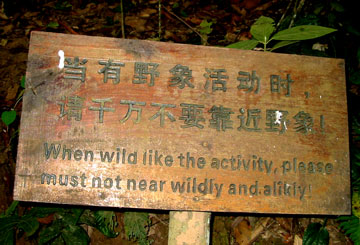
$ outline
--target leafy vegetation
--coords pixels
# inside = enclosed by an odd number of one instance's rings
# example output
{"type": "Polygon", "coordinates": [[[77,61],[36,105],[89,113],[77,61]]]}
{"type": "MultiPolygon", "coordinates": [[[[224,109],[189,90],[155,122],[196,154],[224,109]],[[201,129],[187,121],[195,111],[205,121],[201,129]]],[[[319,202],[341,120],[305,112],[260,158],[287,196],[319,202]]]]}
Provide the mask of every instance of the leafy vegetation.
{"type": "Polygon", "coordinates": [[[350,216],[342,216],[337,219],[341,222],[340,226],[345,232],[345,234],[349,236],[356,245],[359,245],[360,243],[360,218],[354,215],[350,216]]]}
{"type": "Polygon", "coordinates": [[[149,218],[149,213],[141,212],[126,212],[124,213],[125,217],[125,232],[128,238],[129,239],[138,241],[139,245],[147,245],[152,244],[150,243],[152,242],[147,239],[148,229],[150,226],[151,222],[149,218]]]}
{"type": "Polygon", "coordinates": [[[7,127],[8,126],[14,122],[16,118],[16,113],[15,108],[19,102],[22,98],[24,92],[25,86],[25,76],[22,76],[20,83],[20,85],[22,89],[13,108],[12,108],[9,110],[3,111],[1,114],[1,119],[4,123],[7,127]]]}
{"type": "Polygon", "coordinates": [[[199,33],[201,34],[203,41],[202,45],[206,44],[203,42],[207,41],[208,37],[209,33],[210,35],[212,31],[211,25],[212,26],[213,23],[211,21],[209,22],[206,20],[204,20],[200,23],[199,28],[199,33]]]}
{"type": "Polygon", "coordinates": [[[303,245],[314,245],[312,244],[321,245],[327,245],[329,242],[329,234],[326,228],[325,229],[326,224],[326,220],[325,220],[323,225],[319,223],[311,223],[307,228],[304,235],[303,240],[303,245]]]}
{"type": "Polygon", "coordinates": [[[16,117],[16,111],[12,109],[13,110],[7,111],[2,112],[1,117],[2,121],[8,126],[15,121],[16,117]]]}
{"type": "Polygon", "coordinates": [[[263,51],[272,51],[279,48],[295,43],[299,41],[312,39],[320,37],[331,33],[337,30],[334,29],[320,26],[306,25],[297,26],[292,28],[287,29],[274,33],[275,29],[275,22],[272,18],[261,16],[251,27],[250,32],[254,38],[250,40],[242,41],[226,46],[229,48],[246,49],[250,50],[255,48],[259,43],[263,44],[263,51]],[[278,41],[269,49],[269,43],[273,40],[278,41]]]}
{"type": "Polygon", "coordinates": [[[0,215],[0,244],[15,244],[15,235],[20,236],[25,233],[26,237],[30,237],[38,233],[37,239],[39,244],[88,244],[90,239],[87,233],[84,229],[82,225],[86,225],[94,227],[108,237],[115,237],[119,234],[113,230],[118,225],[115,219],[115,215],[113,211],[92,211],[88,209],[78,208],[37,207],[32,208],[21,215],[19,215],[17,210],[18,202],[14,201],[4,214],[0,215]]]}

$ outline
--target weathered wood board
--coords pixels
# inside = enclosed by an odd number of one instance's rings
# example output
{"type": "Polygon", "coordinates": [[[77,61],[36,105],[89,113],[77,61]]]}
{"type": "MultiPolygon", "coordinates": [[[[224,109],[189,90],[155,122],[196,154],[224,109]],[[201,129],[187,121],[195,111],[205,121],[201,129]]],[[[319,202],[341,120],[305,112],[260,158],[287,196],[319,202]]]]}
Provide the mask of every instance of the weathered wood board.
{"type": "Polygon", "coordinates": [[[350,214],[350,181],[347,106],[343,60],[302,56],[145,41],[34,32],[31,37],[20,131],[14,196],[15,200],[56,203],[156,209],[232,212],[311,214],[350,214]]]}

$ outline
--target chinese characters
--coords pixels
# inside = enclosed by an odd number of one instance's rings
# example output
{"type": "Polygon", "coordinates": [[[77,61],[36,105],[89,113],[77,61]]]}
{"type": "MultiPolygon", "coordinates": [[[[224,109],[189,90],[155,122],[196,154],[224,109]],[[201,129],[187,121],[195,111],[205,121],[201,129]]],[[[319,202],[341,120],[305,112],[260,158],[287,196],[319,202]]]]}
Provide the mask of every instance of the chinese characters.
{"type": "MultiPolygon", "coordinates": [[[[96,123],[102,124],[109,118],[113,119],[120,124],[126,124],[130,123],[139,124],[145,120],[164,128],[169,124],[174,123],[183,130],[190,129],[203,130],[207,128],[219,132],[226,132],[234,130],[238,132],[286,134],[289,129],[296,133],[305,135],[312,134],[318,131],[325,133],[325,119],[323,115],[312,115],[308,112],[300,110],[294,114],[282,108],[249,108],[239,105],[236,109],[220,104],[213,104],[195,103],[191,101],[182,101],[178,103],[166,103],[158,101],[148,101],[110,97],[94,97],[88,99],[75,95],[69,95],[58,102],[59,108],[59,118],[78,121],[82,121],[84,109],[94,113],[85,113],[93,116],[96,123]],[[86,100],[88,106],[84,105],[86,100]]],[[[286,98],[292,96],[292,87],[295,83],[291,75],[287,73],[281,74],[271,74],[268,78],[268,87],[261,84],[267,81],[260,73],[255,70],[246,71],[239,68],[236,73],[221,66],[217,67],[208,67],[204,66],[202,76],[195,77],[191,67],[183,64],[170,65],[170,69],[165,70],[166,74],[160,74],[161,63],[138,61],[131,63],[110,59],[102,59],[97,61],[97,74],[102,75],[102,83],[110,83],[115,86],[123,82],[121,78],[122,70],[132,66],[132,77],[127,76],[126,84],[134,86],[154,87],[161,83],[164,87],[164,80],[161,75],[166,76],[166,86],[181,90],[202,89],[204,93],[221,94],[228,92],[229,88],[238,90],[239,94],[251,94],[261,96],[261,90],[267,88],[271,94],[286,98]]],[[[65,58],[64,79],[74,79],[86,83],[87,66],[89,62],[87,58],[65,58]]]]}

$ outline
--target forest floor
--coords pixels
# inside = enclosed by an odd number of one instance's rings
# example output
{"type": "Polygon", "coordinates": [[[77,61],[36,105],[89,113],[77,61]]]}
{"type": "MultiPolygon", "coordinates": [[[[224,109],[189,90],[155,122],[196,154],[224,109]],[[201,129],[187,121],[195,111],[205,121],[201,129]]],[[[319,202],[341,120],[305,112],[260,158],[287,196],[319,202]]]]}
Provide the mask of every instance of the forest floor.
{"type": "MultiPolygon", "coordinates": [[[[122,17],[120,1],[49,1],[31,0],[24,5],[16,1],[0,1],[0,112],[14,108],[17,113],[17,120],[8,127],[0,121],[0,214],[11,204],[16,161],[17,141],[22,102],[17,103],[21,89],[20,79],[25,75],[30,33],[35,30],[51,32],[135,39],[142,39],[199,45],[222,46],[251,38],[250,27],[261,15],[273,18],[278,23],[282,16],[293,18],[295,1],[281,0],[254,0],[204,1],[177,0],[163,1],[161,8],[161,23],[159,27],[159,0],[140,1],[140,0],[124,1],[122,17]],[[201,26],[204,20],[211,24],[209,30],[201,26]]],[[[312,222],[323,222],[324,217],[311,217],[284,215],[258,215],[235,213],[229,214],[213,213],[212,230],[212,244],[301,244],[305,229],[312,222]]],[[[148,235],[153,244],[167,244],[168,222],[168,212],[147,210],[150,214],[152,223],[148,235]]],[[[119,225],[116,229],[121,233],[117,238],[107,238],[95,230],[88,231],[93,244],[135,244],[127,241],[124,231],[123,209],[110,209],[116,212],[119,225]]],[[[340,229],[335,217],[329,217],[326,227],[330,235],[330,244],[352,244],[340,229]]],[[[305,3],[297,14],[303,16],[311,16],[321,5],[321,1],[303,1],[305,3]]],[[[345,58],[346,51],[335,48],[331,49],[331,39],[328,43],[320,43],[328,48],[322,56],[345,58]]],[[[337,12],[334,6],[328,7],[325,2],[317,14],[323,17],[337,12]]],[[[350,97],[359,97],[359,87],[351,85],[349,89],[350,97]]],[[[297,53],[306,54],[324,52],[303,48],[297,53]]],[[[29,240],[23,239],[18,243],[31,244],[29,240]]],[[[352,41],[345,44],[351,50],[352,41]]],[[[287,52],[298,52],[290,49],[287,52]]]]}

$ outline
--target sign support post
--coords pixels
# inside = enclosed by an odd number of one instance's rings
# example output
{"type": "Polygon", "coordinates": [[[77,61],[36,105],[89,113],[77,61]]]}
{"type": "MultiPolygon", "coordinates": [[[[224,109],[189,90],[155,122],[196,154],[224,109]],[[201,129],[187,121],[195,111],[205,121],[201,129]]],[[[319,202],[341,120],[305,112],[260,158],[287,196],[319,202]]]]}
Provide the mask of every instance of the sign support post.
{"type": "Polygon", "coordinates": [[[177,211],[170,211],[169,234],[168,244],[171,245],[196,244],[201,245],[208,245],[210,241],[210,226],[211,212],[199,212],[177,211]]]}

